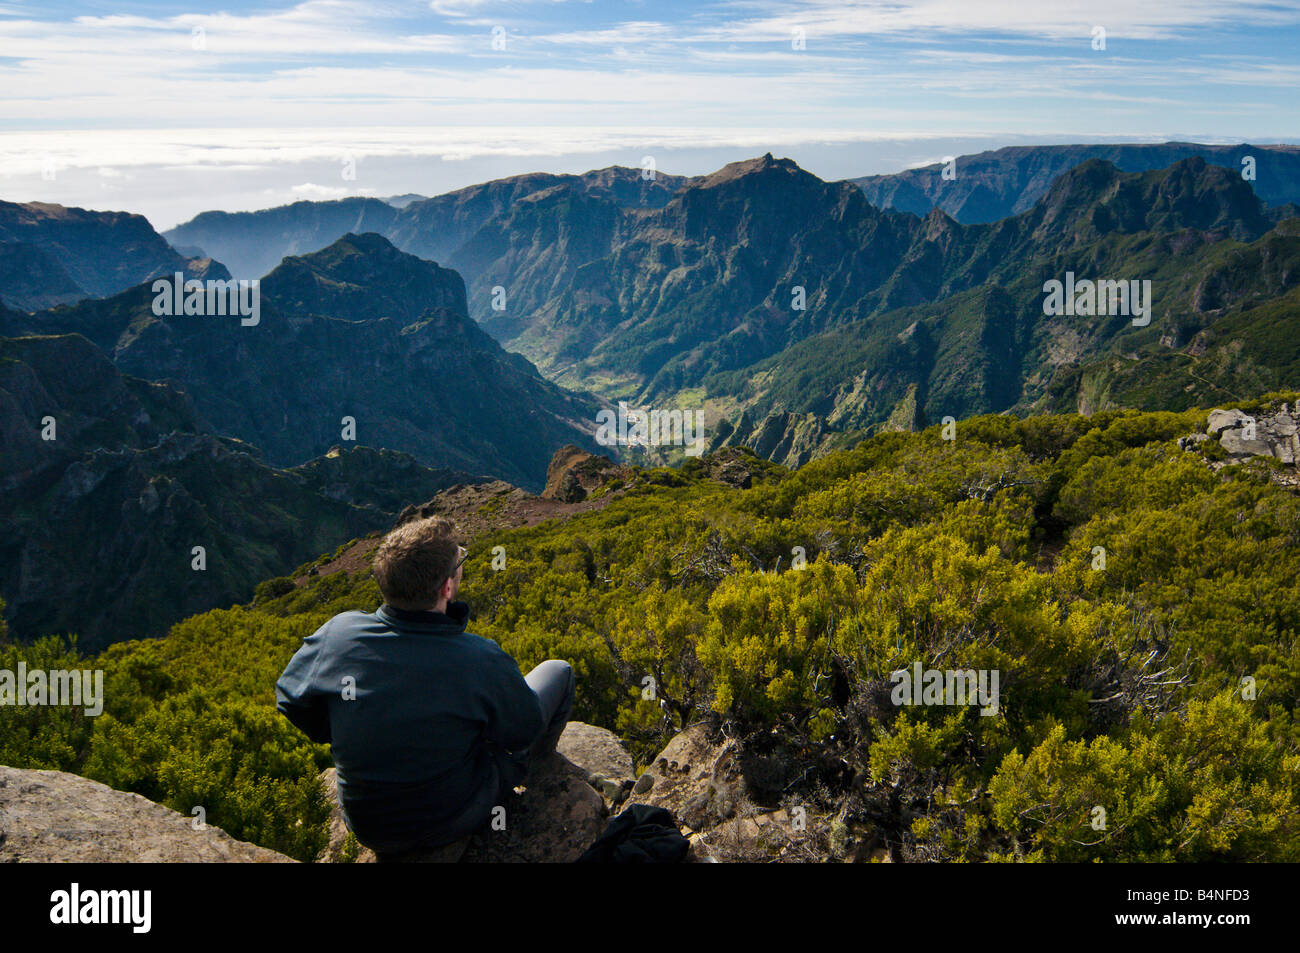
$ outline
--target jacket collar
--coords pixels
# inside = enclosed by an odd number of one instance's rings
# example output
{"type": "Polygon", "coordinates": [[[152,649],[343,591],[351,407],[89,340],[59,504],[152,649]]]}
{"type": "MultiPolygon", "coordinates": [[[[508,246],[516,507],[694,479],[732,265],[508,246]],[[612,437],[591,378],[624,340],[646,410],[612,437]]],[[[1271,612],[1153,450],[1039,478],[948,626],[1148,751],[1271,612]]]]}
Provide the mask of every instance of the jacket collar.
{"type": "Polygon", "coordinates": [[[450,627],[462,632],[470,615],[468,603],[457,601],[448,604],[445,612],[403,610],[384,603],[376,611],[376,615],[397,627],[450,627]]]}

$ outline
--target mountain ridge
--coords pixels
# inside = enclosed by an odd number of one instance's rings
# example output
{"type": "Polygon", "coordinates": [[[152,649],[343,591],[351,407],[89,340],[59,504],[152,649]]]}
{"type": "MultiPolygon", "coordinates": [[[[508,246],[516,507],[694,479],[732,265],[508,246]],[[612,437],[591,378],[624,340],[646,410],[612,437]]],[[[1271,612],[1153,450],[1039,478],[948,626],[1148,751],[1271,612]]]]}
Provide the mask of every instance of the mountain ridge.
{"type": "Polygon", "coordinates": [[[0,297],[11,307],[23,310],[38,310],[49,306],[112,295],[145,281],[180,271],[188,277],[229,278],[222,266],[209,260],[186,259],[170,246],[141,215],[125,212],[101,212],[41,202],[19,203],[0,201],[0,297]],[[46,277],[33,283],[30,273],[34,268],[46,272],[46,277]]]}
{"type": "Polygon", "coordinates": [[[1252,156],[1257,160],[1255,186],[1261,197],[1272,207],[1300,201],[1300,146],[1280,144],[1222,146],[1183,142],[1168,142],[1160,144],[1091,144],[1016,146],[955,157],[956,179],[943,178],[945,163],[939,162],[901,172],[859,177],[849,180],[861,188],[875,206],[909,211],[922,216],[937,206],[964,224],[988,223],[1028,210],[1050,187],[1054,179],[1069,168],[1091,158],[1107,159],[1124,172],[1150,171],[1196,155],[1241,173],[1243,157],[1252,156]]]}
{"type": "Polygon", "coordinates": [[[560,186],[607,198],[620,205],[659,204],[687,178],[656,173],[648,180],[641,171],[614,166],[578,174],[528,173],[473,185],[428,198],[418,198],[397,208],[380,199],[357,196],[327,201],[302,201],[266,210],[234,213],[211,210],[162,233],[173,244],[198,246],[242,275],[267,274],[288,254],[306,254],[328,246],[344,233],[370,231],[385,235],[399,249],[451,267],[457,251],[481,227],[523,197],[560,186]]]}
{"type": "Polygon", "coordinates": [[[262,312],[257,327],[243,327],[238,317],[152,314],[153,291],[145,284],[116,296],[26,316],[0,314],[0,334],[79,332],[106,350],[120,369],[136,377],[177,381],[217,431],[257,446],[274,465],[289,467],[319,456],[356,430],[356,442],[408,452],[430,465],[505,478],[524,487],[541,488],[553,449],[572,442],[594,450],[596,401],[551,385],[521,356],[507,353],[464,313],[465,289],[459,274],[402,252],[378,235],[347,235],[319,253],[286,260],[261,282],[262,312]],[[521,427],[532,435],[528,442],[516,438],[521,427]]]}

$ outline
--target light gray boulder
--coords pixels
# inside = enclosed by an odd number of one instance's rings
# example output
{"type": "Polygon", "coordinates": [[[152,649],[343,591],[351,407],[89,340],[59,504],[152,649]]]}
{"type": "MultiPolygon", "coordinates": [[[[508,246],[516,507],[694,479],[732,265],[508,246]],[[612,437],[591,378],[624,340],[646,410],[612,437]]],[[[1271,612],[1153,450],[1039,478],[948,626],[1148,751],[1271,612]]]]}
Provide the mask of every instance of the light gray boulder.
{"type": "Polygon", "coordinates": [[[118,791],[96,781],[64,772],[0,766],[0,862],[120,862],[211,863],[215,862],[292,863],[292,859],[274,851],[237,840],[210,824],[195,830],[195,820],[131,792],[118,791]]]}

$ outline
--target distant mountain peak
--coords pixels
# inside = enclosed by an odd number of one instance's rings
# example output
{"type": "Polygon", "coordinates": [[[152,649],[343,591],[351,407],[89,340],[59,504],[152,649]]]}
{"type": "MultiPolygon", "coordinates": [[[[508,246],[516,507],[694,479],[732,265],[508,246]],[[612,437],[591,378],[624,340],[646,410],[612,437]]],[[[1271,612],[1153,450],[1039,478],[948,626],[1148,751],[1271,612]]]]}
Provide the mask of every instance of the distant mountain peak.
{"type": "Polygon", "coordinates": [[[357,234],[349,232],[319,251],[286,258],[262,280],[263,298],[291,312],[318,314],[347,313],[350,317],[367,319],[389,317],[410,323],[433,311],[452,313],[468,321],[464,281],[458,273],[398,249],[384,236],[371,232],[357,234]]]}
{"type": "Polygon", "coordinates": [[[1200,156],[1189,156],[1164,169],[1127,174],[1107,160],[1091,158],[1061,174],[1039,203],[1043,226],[1082,228],[1086,221],[1097,232],[1195,229],[1203,232],[1220,231],[1240,240],[1253,240],[1272,226],[1249,182],[1231,169],[1210,163],[1200,156]]]}
{"type": "Polygon", "coordinates": [[[925,236],[927,240],[931,240],[937,236],[949,234],[961,228],[955,219],[936,206],[925,217],[925,236]]]}
{"type": "Polygon", "coordinates": [[[354,233],[348,232],[319,250],[285,258],[281,265],[266,276],[268,280],[287,267],[294,267],[296,263],[305,264],[314,271],[334,273],[345,267],[349,259],[361,256],[406,264],[412,267],[439,267],[435,264],[398,250],[386,237],[374,232],[354,233]]]}
{"type": "Polygon", "coordinates": [[[1048,205],[1063,196],[1088,192],[1094,198],[1125,175],[1110,161],[1100,158],[1089,158],[1062,173],[1052,184],[1043,200],[1048,205]]]}
{"type": "Polygon", "coordinates": [[[700,188],[711,188],[754,174],[770,173],[776,170],[792,173],[799,173],[812,176],[803,170],[792,160],[788,158],[777,159],[769,152],[760,157],[729,163],[719,170],[705,177],[696,186],[700,188]]]}
{"type": "Polygon", "coordinates": [[[346,247],[364,253],[385,253],[390,252],[407,257],[413,257],[399,251],[390,241],[380,234],[373,232],[354,233],[348,232],[323,249],[302,257],[316,258],[326,255],[329,251],[346,247]]]}
{"type": "Polygon", "coordinates": [[[403,208],[415,201],[422,201],[429,197],[416,193],[406,193],[401,195],[391,196],[381,199],[385,203],[399,209],[403,208]]]}

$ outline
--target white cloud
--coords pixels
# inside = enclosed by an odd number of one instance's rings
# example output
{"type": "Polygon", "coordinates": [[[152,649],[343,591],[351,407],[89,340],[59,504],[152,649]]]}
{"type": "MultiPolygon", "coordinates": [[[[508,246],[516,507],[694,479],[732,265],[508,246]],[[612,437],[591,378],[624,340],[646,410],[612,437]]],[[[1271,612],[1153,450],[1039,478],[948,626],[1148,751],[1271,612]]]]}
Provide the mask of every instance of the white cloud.
{"type": "MultiPolygon", "coordinates": [[[[1085,7],[1059,0],[968,2],[964,0],[860,0],[842,3],[754,0],[709,4],[670,20],[646,3],[626,20],[560,0],[437,0],[430,6],[383,0],[306,0],[274,11],[92,16],[40,21],[34,4],[11,20],[0,17],[0,88],[4,88],[6,132],[0,139],[0,177],[37,174],[46,161],[59,170],[102,170],[101,181],[131,168],[246,173],[262,187],[266,170],[342,157],[439,157],[451,161],[655,149],[727,147],[744,156],[781,144],[947,138],[988,134],[1159,135],[1155,130],[1208,130],[1222,138],[1279,138],[1300,134],[1293,102],[1300,66],[1283,58],[1189,53],[1176,44],[1156,58],[1143,56],[1159,36],[1297,21],[1296,2],[1222,4],[1199,0],[1164,5],[1098,0],[1085,7]],[[509,52],[491,52],[486,27],[499,17],[509,25],[509,52]],[[1089,29],[1100,22],[1115,41],[1104,56],[1089,51],[1089,29]],[[790,49],[793,26],[806,30],[808,50],[790,49]],[[195,27],[203,27],[203,50],[193,49],[195,27]]],[[[276,180],[280,193],[327,188],[329,173],[303,168],[276,180]]]]}
{"type": "Polygon", "coordinates": [[[703,28],[700,38],[738,42],[768,42],[779,39],[788,40],[794,27],[804,28],[809,41],[891,34],[1018,34],[1057,39],[1088,37],[1093,26],[1102,25],[1109,35],[1134,39],[1161,39],[1180,35],[1190,30],[1216,26],[1233,27],[1244,25],[1294,25],[1300,10],[1297,1],[1223,3],[1219,0],[1181,0],[1177,3],[1138,3],[1133,0],[1092,0],[1084,6],[1073,0],[981,0],[975,3],[970,0],[837,0],[831,4],[822,0],[752,0],[724,5],[735,12],[735,18],[723,25],[703,28]]]}
{"type": "Polygon", "coordinates": [[[653,21],[630,21],[609,29],[571,31],[538,35],[535,40],[549,44],[589,46],[610,49],[620,44],[673,40],[678,42],[682,39],[679,29],[671,25],[653,21]]]}
{"type": "Polygon", "coordinates": [[[325,186],[313,183],[303,183],[291,187],[290,192],[296,197],[316,200],[341,198],[353,193],[350,189],[343,187],[335,187],[325,186]]]}
{"type": "MultiPolygon", "coordinates": [[[[193,170],[258,170],[277,165],[317,161],[335,163],[344,158],[439,156],[453,161],[508,156],[550,156],[623,150],[704,148],[721,146],[764,151],[774,140],[771,128],[668,128],[575,126],[571,127],[485,127],[417,130],[405,127],[355,129],[319,128],[282,130],[270,129],[208,129],[45,131],[8,134],[0,139],[0,175],[38,175],[48,158],[59,170],[148,167],[193,170]]],[[[805,128],[789,130],[778,140],[785,144],[851,142],[895,139],[894,132],[805,128]]],[[[308,182],[292,187],[293,192],[331,197],[360,191],[308,182]]],[[[938,137],[940,133],[910,129],[902,138],[938,137]]]]}
{"type": "Polygon", "coordinates": [[[0,55],[24,60],[57,63],[71,69],[87,53],[122,70],[133,60],[147,58],[133,65],[138,72],[162,74],[156,57],[168,58],[170,66],[182,59],[190,69],[226,65],[233,59],[282,56],[311,58],[324,55],[425,54],[432,50],[455,52],[466,48],[465,38],[447,34],[427,33],[404,35],[391,24],[391,14],[375,4],[350,0],[310,0],[272,13],[236,14],[221,12],[209,14],[187,13],[162,18],[133,15],[83,16],[62,23],[28,18],[0,21],[0,55]]]}

